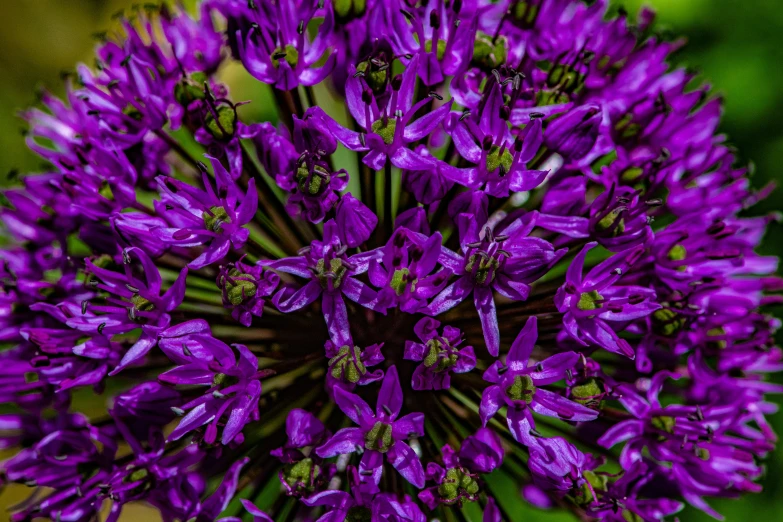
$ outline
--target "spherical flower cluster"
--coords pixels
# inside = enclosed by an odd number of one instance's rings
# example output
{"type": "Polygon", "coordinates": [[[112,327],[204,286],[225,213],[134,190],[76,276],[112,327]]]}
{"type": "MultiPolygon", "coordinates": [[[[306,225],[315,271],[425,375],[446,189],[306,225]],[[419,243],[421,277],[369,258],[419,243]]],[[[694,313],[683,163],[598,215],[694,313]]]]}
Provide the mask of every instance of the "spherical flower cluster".
{"type": "Polygon", "coordinates": [[[583,520],[660,521],[690,504],[718,518],[708,499],[758,492],[762,463],[777,441],[765,417],[775,411],[766,394],[783,391],[765,378],[783,367],[772,336],[779,324],[764,308],[780,301],[776,259],[755,254],[770,219],[745,212],[769,190],[755,191],[718,128],[721,102],[666,59],[680,45],[657,36],[647,9],[633,22],[624,12],[608,16],[606,0],[202,0],[197,17],[179,8],[146,5],[117,18],[121,30],[98,45],[95,67],[80,66],[68,81],[66,101],[43,93],[41,107],[26,111],[28,146],[46,161],[46,170],[3,192],[0,261],[0,398],[0,446],[10,452],[0,466],[0,484],[30,489],[30,498],[13,508],[11,520],[115,521],[133,501],[155,507],[164,521],[517,521],[521,498],[540,508],[568,508],[583,520]],[[278,113],[275,122],[249,122],[220,75],[230,61],[241,64],[278,113]]]}

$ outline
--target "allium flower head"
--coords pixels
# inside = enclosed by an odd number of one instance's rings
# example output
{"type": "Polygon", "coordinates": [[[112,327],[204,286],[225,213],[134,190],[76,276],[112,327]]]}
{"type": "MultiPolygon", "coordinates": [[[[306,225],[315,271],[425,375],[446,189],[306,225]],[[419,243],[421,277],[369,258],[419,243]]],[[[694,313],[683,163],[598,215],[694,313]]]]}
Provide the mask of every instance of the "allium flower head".
{"type": "Polygon", "coordinates": [[[606,0],[202,0],[196,16],[180,8],[144,6],[118,18],[116,36],[99,44],[95,69],[81,64],[62,101],[44,92],[40,106],[25,112],[28,146],[48,163],[44,171],[3,192],[0,261],[0,446],[8,455],[0,465],[0,483],[30,487],[30,498],[12,508],[11,520],[118,521],[129,503],[144,502],[168,522],[304,521],[421,522],[433,520],[517,521],[522,500],[544,509],[566,507],[583,520],[663,520],[690,505],[719,519],[709,499],[754,493],[777,438],[766,418],[776,410],[767,395],[783,391],[767,377],[783,368],[773,335],[781,323],[766,308],[781,301],[776,258],[755,253],[773,216],[753,216],[750,208],[772,189],[753,190],[732,148],[716,133],[721,103],[665,59],[678,46],[656,36],[648,9],[634,22],[624,14],[608,17],[606,0]],[[259,84],[257,100],[236,100],[222,73],[232,61],[259,84]],[[244,113],[247,102],[273,107],[271,121],[252,121],[244,113]]]}

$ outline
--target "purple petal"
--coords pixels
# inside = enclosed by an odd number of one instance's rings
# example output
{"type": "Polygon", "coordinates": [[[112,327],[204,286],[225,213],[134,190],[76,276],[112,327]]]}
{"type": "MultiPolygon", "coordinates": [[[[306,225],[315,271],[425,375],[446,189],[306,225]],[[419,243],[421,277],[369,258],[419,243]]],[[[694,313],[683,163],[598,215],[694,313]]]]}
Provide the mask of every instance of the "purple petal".
{"type": "Polygon", "coordinates": [[[423,488],[425,481],[425,475],[423,467],[419,458],[413,450],[405,443],[401,441],[396,441],[387,454],[388,461],[406,480],[418,488],[423,488]]]}
{"type": "Polygon", "coordinates": [[[376,409],[376,417],[387,416],[393,419],[398,415],[402,407],[403,395],[396,366],[391,366],[387,371],[382,383],[378,398],[376,409]],[[387,408],[390,413],[386,413],[387,408]]]}
{"type": "Polygon", "coordinates": [[[515,371],[520,371],[525,369],[536,342],[537,340],[537,320],[536,316],[530,316],[527,320],[524,326],[512,344],[506,359],[506,363],[510,370],[515,371]]]}
{"type": "Polygon", "coordinates": [[[316,449],[316,454],[323,458],[328,458],[343,454],[353,453],[359,448],[364,448],[364,433],[360,428],[351,427],[341,429],[322,445],[316,449]]]}

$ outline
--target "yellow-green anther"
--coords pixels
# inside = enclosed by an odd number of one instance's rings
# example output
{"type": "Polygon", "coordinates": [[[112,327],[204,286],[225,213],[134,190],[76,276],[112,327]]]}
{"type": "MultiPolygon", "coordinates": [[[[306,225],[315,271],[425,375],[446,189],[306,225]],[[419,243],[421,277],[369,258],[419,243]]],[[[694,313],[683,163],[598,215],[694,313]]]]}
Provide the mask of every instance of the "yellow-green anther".
{"type": "Polygon", "coordinates": [[[154,310],[155,306],[152,302],[138,294],[136,294],[131,297],[131,302],[136,310],[145,312],[154,310]]]}
{"type": "Polygon", "coordinates": [[[585,381],[571,388],[571,398],[576,402],[580,404],[593,406],[597,405],[600,407],[604,403],[600,399],[604,394],[604,390],[601,382],[594,378],[590,378],[585,381]]]}
{"type": "Polygon", "coordinates": [[[673,310],[668,308],[662,308],[652,313],[652,325],[655,332],[664,336],[672,336],[681,330],[685,325],[686,319],[673,310]]]}
{"type": "MultiPolygon", "coordinates": [[[[436,55],[438,60],[442,60],[445,55],[446,45],[446,41],[442,39],[438,39],[436,55]]],[[[432,40],[426,40],[425,43],[425,52],[429,53],[432,52],[432,40]]]]}
{"type": "Polygon", "coordinates": [[[535,394],[536,388],[532,378],[528,375],[516,375],[512,384],[513,385],[508,386],[505,391],[507,396],[512,400],[525,402],[526,404],[530,404],[535,394]]]}
{"type": "Polygon", "coordinates": [[[113,191],[112,191],[111,187],[108,183],[104,182],[103,182],[100,189],[99,188],[99,193],[100,195],[108,200],[113,201],[114,199],[113,191]]]}
{"type": "Polygon", "coordinates": [[[438,487],[439,497],[448,503],[457,499],[462,496],[473,497],[479,492],[480,487],[477,481],[469,474],[459,468],[450,468],[446,473],[443,481],[438,487]]]}
{"type": "Polygon", "coordinates": [[[411,285],[411,291],[415,291],[415,280],[409,279],[410,273],[409,269],[405,268],[402,268],[394,271],[390,284],[391,288],[395,291],[398,296],[404,293],[409,284],[411,285]]]}
{"type": "Polygon", "coordinates": [[[642,176],[644,169],[637,167],[629,167],[623,171],[620,177],[622,181],[628,183],[632,183],[642,176]]]}
{"type": "Polygon", "coordinates": [[[330,177],[328,172],[323,167],[315,166],[312,175],[306,164],[302,163],[297,169],[296,174],[296,179],[299,190],[303,193],[311,195],[316,195],[328,184],[330,177]]]}
{"type": "Polygon", "coordinates": [[[298,462],[285,466],[283,470],[283,478],[289,487],[313,492],[315,479],[320,475],[321,471],[320,467],[314,464],[312,458],[306,458],[298,462]]]}
{"type": "Polygon", "coordinates": [[[233,278],[232,276],[233,283],[227,280],[226,284],[228,300],[232,305],[237,306],[241,304],[246,300],[254,297],[257,291],[257,286],[254,281],[250,280],[252,277],[246,274],[241,274],[233,278]]]}
{"type": "Polygon", "coordinates": [[[392,434],[392,425],[377,421],[370,431],[365,434],[365,447],[369,450],[374,450],[385,454],[391,447],[393,443],[392,434]]]}
{"type": "Polygon", "coordinates": [[[511,169],[513,162],[513,156],[506,147],[501,155],[501,148],[493,145],[487,155],[486,162],[487,172],[495,172],[499,167],[503,167],[505,172],[508,173],[511,169]]]}
{"type": "Polygon", "coordinates": [[[186,107],[196,100],[203,100],[206,96],[204,89],[204,84],[208,79],[205,73],[197,72],[191,74],[188,79],[184,79],[176,84],[174,91],[175,98],[180,105],[186,107]]]}
{"type": "Polygon", "coordinates": [[[596,230],[603,232],[610,231],[613,237],[617,236],[625,231],[625,223],[622,217],[618,218],[618,213],[614,211],[608,213],[601,220],[596,223],[596,230]]]}
{"type": "Polygon", "coordinates": [[[146,478],[149,474],[147,468],[140,468],[130,473],[126,478],[126,482],[134,482],[142,480],[146,478]]]}
{"type": "Polygon", "coordinates": [[[357,346],[350,347],[347,345],[341,347],[337,355],[329,360],[329,364],[332,376],[336,379],[340,379],[345,378],[348,382],[355,383],[359,381],[361,377],[365,375],[367,371],[361,360],[362,350],[357,346]]]}
{"type": "Polygon", "coordinates": [[[357,72],[363,73],[368,86],[377,94],[381,92],[385,89],[388,79],[388,67],[379,68],[367,61],[359,63],[357,67],[357,72]]]}
{"type": "Polygon", "coordinates": [[[213,378],[213,387],[225,387],[230,386],[239,382],[239,379],[233,376],[222,373],[216,373],[213,378]]]}
{"type": "Polygon", "coordinates": [[[214,206],[209,209],[209,212],[203,212],[203,218],[206,229],[214,232],[218,232],[223,223],[231,223],[231,220],[223,206],[214,206]]]}
{"type": "Polygon", "coordinates": [[[675,425],[676,419],[672,417],[668,416],[656,416],[651,418],[651,426],[656,429],[668,433],[672,433],[675,425]]]}
{"type": "Polygon", "coordinates": [[[385,124],[382,118],[372,123],[371,128],[372,132],[376,134],[382,138],[385,144],[390,145],[393,143],[396,130],[397,122],[394,118],[387,118],[385,124]]]}
{"type": "Polygon", "coordinates": [[[472,254],[468,259],[465,267],[465,271],[472,274],[476,284],[481,285],[493,283],[495,276],[495,271],[499,268],[500,264],[497,259],[486,254],[472,254]]]}
{"type": "Polygon", "coordinates": [[[668,259],[672,261],[683,261],[687,256],[687,250],[683,245],[679,244],[675,244],[669,251],[667,254],[668,259]]]}
{"type": "Polygon", "coordinates": [[[627,139],[637,136],[641,130],[640,124],[633,122],[633,114],[627,112],[614,126],[615,131],[619,132],[622,138],[627,139]]]}
{"type": "Polygon", "coordinates": [[[496,69],[505,64],[507,57],[507,41],[505,37],[501,36],[495,39],[486,34],[479,31],[474,42],[473,63],[486,70],[496,69]]]}
{"type": "Polygon", "coordinates": [[[533,25],[538,15],[539,9],[539,4],[532,4],[525,1],[516,2],[511,11],[512,18],[519,24],[528,27],[533,25]]]}
{"type": "Polygon", "coordinates": [[[367,0],[332,0],[333,7],[336,19],[342,23],[344,23],[363,16],[366,10],[366,6],[367,0]]]}
{"type": "Polygon", "coordinates": [[[299,58],[299,52],[297,48],[291,44],[287,44],[284,48],[278,48],[271,55],[273,67],[278,68],[280,65],[280,60],[284,59],[292,68],[296,68],[299,58]]]}
{"type": "Polygon", "coordinates": [[[577,304],[577,308],[584,311],[593,310],[600,308],[598,301],[601,301],[603,298],[597,291],[593,290],[592,291],[586,292],[581,293],[579,300],[577,304]]]}
{"type": "Polygon", "coordinates": [[[428,351],[423,361],[423,365],[436,373],[444,371],[454,366],[458,360],[458,353],[445,349],[440,341],[436,339],[430,339],[427,343],[428,351]]]}
{"type": "Polygon", "coordinates": [[[717,327],[711,329],[707,331],[708,341],[708,345],[714,348],[721,349],[725,349],[727,346],[727,341],[724,339],[714,339],[723,337],[726,333],[724,327],[717,327]]]}
{"type": "Polygon", "coordinates": [[[237,120],[236,110],[232,107],[223,105],[216,109],[217,119],[210,110],[205,119],[205,127],[210,134],[215,138],[219,140],[229,140],[234,136],[237,120]]]}

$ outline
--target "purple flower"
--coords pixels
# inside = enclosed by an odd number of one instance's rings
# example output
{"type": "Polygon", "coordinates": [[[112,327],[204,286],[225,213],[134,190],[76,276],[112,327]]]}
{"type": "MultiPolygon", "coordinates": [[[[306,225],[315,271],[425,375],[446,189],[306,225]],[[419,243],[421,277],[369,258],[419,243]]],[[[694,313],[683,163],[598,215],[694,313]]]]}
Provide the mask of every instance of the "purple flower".
{"type": "Polygon", "coordinates": [[[457,275],[458,279],[436,296],[425,310],[426,314],[435,316],[450,310],[473,293],[475,306],[482,324],[486,346],[491,356],[498,356],[500,341],[499,328],[493,290],[510,300],[526,300],[530,290],[529,283],[535,280],[564,255],[565,251],[555,251],[551,244],[539,238],[527,237],[536,220],[524,218],[497,234],[489,227],[485,228],[483,235],[479,235],[480,225],[467,214],[462,214],[462,222],[468,222],[467,229],[462,236],[462,256],[443,247],[440,262],[457,275]]]}
{"type": "Polygon", "coordinates": [[[346,84],[346,100],[349,111],[363,131],[359,132],[345,129],[319,108],[313,112],[314,116],[320,119],[325,127],[331,133],[347,148],[354,151],[368,151],[363,160],[364,164],[376,170],[382,169],[388,158],[395,167],[416,170],[423,170],[437,166],[439,162],[434,158],[417,155],[404,145],[420,140],[432,132],[446,116],[451,107],[451,101],[412,122],[413,116],[433,99],[428,98],[413,104],[416,79],[415,71],[418,63],[418,55],[411,60],[405,73],[394,77],[387,85],[385,103],[381,103],[361,73],[354,68],[349,69],[350,77],[346,84]]]}
{"type": "Polygon", "coordinates": [[[430,237],[404,228],[397,228],[387,244],[383,248],[377,259],[370,260],[369,275],[372,285],[380,288],[379,299],[385,307],[399,307],[403,311],[411,313],[418,311],[440,290],[448,279],[448,271],[441,270],[433,274],[441,252],[442,237],[438,232],[430,237]]]}
{"type": "Polygon", "coordinates": [[[252,316],[261,317],[265,303],[265,297],[271,296],[279,284],[279,276],[273,272],[264,269],[258,265],[254,266],[248,265],[239,260],[235,263],[231,263],[226,266],[221,266],[216,283],[222,292],[223,306],[232,309],[232,317],[244,326],[249,327],[252,321],[252,316]]]}
{"type": "Polygon", "coordinates": [[[429,463],[427,467],[427,478],[439,484],[419,492],[419,497],[430,509],[434,509],[440,504],[461,506],[466,501],[474,502],[478,499],[481,486],[479,475],[485,473],[489,473],[501,465],[504,455],[504,451],[501,445],[499,437],[488,428],[480,428],[475,434],[465,439],[458,454],[447,444],[441,450],[443,461],[443,466],[433,462],[429,463]]]}
{"type": "Polygon", "coordinates": [[[421,342],[406,341],[404,359],[423,362],[417,367],[412,376],[412,389],[417,390],[438,390],[450,388],[451,373],[465,373],[471,371],[476,366],[476,358],[472,346],[459,347],[463,342],[462,332],[458,329],[450,326],[445,326],[441,335],[437,331],[441,323],[429,317],[424,317],[415,325],[414,330],[421,342]]]}
{"type": "Polygon", "coordinates": [[[323,313],[332,341],[341,345],[347,344],[348,320],[347,310],[343,296],[367,308],[382,312],[386,309],[379,303],[377,293],[354,277],[368,271],[370,259],[376,254],[371,252],[350,256],[346,255],[347,248],[340,239],[338,226],[331,220],[324,225],[324,241],[315,240],[300,256],[273,261],[266,264],[268,268],[311,280],[302,287],[285,286],[274,295],[273,302],[280,311],[287,313],[301,309],[322,296],[323,313]]]}
{"type": "Polygon", "coordinates": [[[348,336],[345,344],[339,345],[330,340],[325,343],[325,354],[328,359],[328,374],[326,382],[326,387],[333,396],[335,386],[351,392],[358,385],[366,385],[377,381],[383,378],[383,370],[368,371],[369,367],[376,366],[385,360],[381,350],[383,343],[370,345],[362,349],[354,344],[353,340],[348,336]]]}
{"type": "Polygon", "coordinates": [[[654,290],[640,286],[619,286],[615,284],[632,265],[638,260],[642,253],[640,248],[629,249],[614,255],[591,269],[583,279],[582,274],[587,253],[595,247],[597,243],[588,243],[579,253],[569,267],[566,277],[566,283],[558,290],[555,300],[558,310],[564,314],[563,321],[564,330],[568,336],[583,346],[594,345],[633,359],[635,355],[633,349],[626,340],[620,338],[610,325],[620,322],[627,322],[648,316],[661,306],[654,302],[655,296],[654,290]]]}
{"type": "Polygon", "coordinates": [[[534,316],[529,318],[509,350],[505,365],[500,360],[494,363],[485,371],[483,379],[492,384],[483,391],[479,412],[484,426],[504,404],[508,407],[507,416],[508,427],[515,439],[529,447],[539,446],[539,441],[531,431],[535,426],[530,410],[540,414],[574,422],[590,421],[598,417],[596,412],[547,389],[541,387],[563,380],[567,373],[576,363],[579,357],[575,352],[565,352],[551,356],[533,365],[528,365],[537,337],[537,320],[534,316]]]}
{"type": "Polygon", "coordinates": [[[201,349],[194,352],[186,349],[185,354],[189,362],[161,374],[159,378],[162,382],[174,385],[185,385],[208,386],[205,394],[185,404],[176,411],[183,413],[187,411],[177,427],[169,436],[169,440],[176,440],[188,433],[205,425],[204,441],[208,444],[213,444],[217,438],[219,427],[223,431],[219,441],[224,445],[241,436],[241,432],[245,425],[252,420],[258,420],[258,402],[261,392],[260,378],[267,373],[258,369],[258,359],[243,345],[234,345],[235,353],[232,348],[211,336],[199,335],[194,340],[200,344],[201,349]],[[225,415],[225,421],[221,422],[225,415]]]}
{"type": "MultiPolygon", "coordinates": [[[[334,22],[331,11],[327,9],[322,23],[315,38],[311,40],[305,30],[319,9],[320,3],[315,0],[283,0],[275,4],[261,2],[248,4],[237,20],[229,15],[230,24],[239,27],[233,37],[236,43],[238,55],[248,72],[262,82],[272,84],[280,90],[291,90],[300,85],[309,86],[319,83],[331,72],[336,60],[335,53],[330,50],[330,37],[334,22]],[[328,57],[323,65],[316,65],[326,53],[328,57]]],[[[214,2],[221,11],[220,4],[226,4],[230,2],[214,2]]]]}
{"type": "Polygon", "coordinates": [[[156,206],[169,223],[170,227],[155,229],[155,233],[164,242],[173,246],[186,247],[206,245],[204,251],[187,265],[191,268],[198,269],[221,260],[227,255],[231,247],[238,249],[244,245],[249,236],[249,230],[244,227],[254,216],[257,210],[258,198],[254,180],[249,180],[247,191],[244,195],[223,166],[214,157],[211,161],[215,172],[216,186],[214,190],[205,168],[202,169],[203,191],[173,178],[158,178],[158,184],[164,196],[156,206]]]}
{"type": "Polygon", "coordinates": [[[286,421],[286,433],[289,439],[283,447],[273,450],[270,454],[281,460],[285,465],[279,472],[279,479],[289,495],[300,496],[309,494],[325,485],[329,477],[329,467],[325,466],[322,460],[312,454],[310,450],[326,441],[331,435],[318,418],[310,413],[300,409],[295,409],[288,413],[286,421]]]}
{"type": "Polygon", "coordinates": [[[405,479],[418,488],[423,487],[425,479],[424,470],[418,456],[406,441],[410,437],[419,437],[424,435],[424,416],[420,413],[413,413],[397,418],[401,410],[403,398],[396,367],[392,366],[388,369],[381,385],[375,412],[359,397],[340,388],[335,388],[334,392],[336,404],[359,428],[343,428],[324,444],[315,450],[320,457],[326,458],[341,454],[351,453],[364,448],[359,471],[370,475],[375,483],[379,483],[382,474],[384,457],[405,479]]]}

